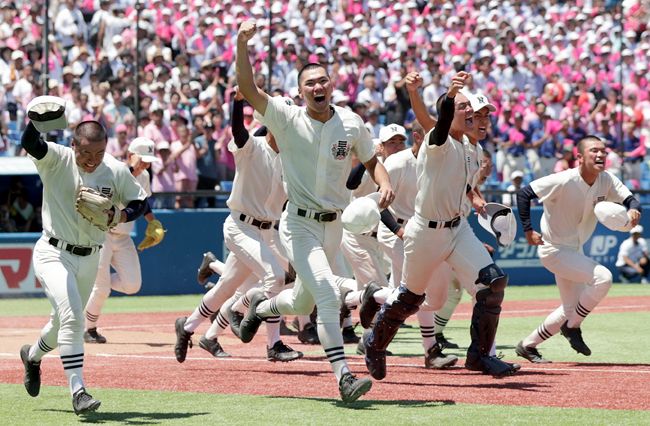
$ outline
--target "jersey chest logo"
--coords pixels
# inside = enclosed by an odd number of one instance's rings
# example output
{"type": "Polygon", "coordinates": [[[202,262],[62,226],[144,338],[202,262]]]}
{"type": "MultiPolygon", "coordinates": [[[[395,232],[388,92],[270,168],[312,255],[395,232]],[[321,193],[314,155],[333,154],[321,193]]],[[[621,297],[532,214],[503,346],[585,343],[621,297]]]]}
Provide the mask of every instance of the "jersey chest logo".
{"type": "Polygon", "coordinates": [[[99,187],[99,192],[104,196],[112,200],[113,192],[112,188],[108,187],[99,187]]]}
{"type": "Polygon", "coordinates": [[[599,196],[594,200],[593,204],[594,206],[599,202],[604,201],[606,200],[606,196],[599,196]]]}
{"type": "Polygon", "coordinates": [[[338,142],[332,144],[331,148],[331,152],[333,156],[333,158],[337,160],[341,160],[345,159],[348,155],[350,151],[350,147],[348,141],[343,140],[339,140],[338,142]]]}

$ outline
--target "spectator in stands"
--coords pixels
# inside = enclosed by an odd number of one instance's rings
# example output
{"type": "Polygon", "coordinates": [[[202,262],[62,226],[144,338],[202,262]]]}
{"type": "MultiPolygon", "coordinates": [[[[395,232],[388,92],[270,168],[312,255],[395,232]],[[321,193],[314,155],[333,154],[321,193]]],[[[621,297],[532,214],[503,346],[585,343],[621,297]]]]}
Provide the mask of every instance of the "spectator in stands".
{"type": "Polygon", "coordinates": [[[172,195],[158,195],[155,193],[164,192],[172,192],[176,191],[174,177],[177,167],[175,158],[171,156],[170,145],[167,141],[161,141],[156,146],[156,154],[161,161],[152,163],[152,169],[153,175],[151,188],[154,195],[153,200],[153,208],[164,209],[173,209],[175,206],[175,197],[172,195]]]}
{"type": "Polygon", "coordinates": [[[11,216],[9,206],[5,204],[0,204],[0,232],[17,232],[16,226],[11,216]]]}
{"type": "Polygon", "coordinates": [[[644,230],[642,225],[637,225],[630,230],[630,237],[623,241],[620,245],[616,262],[616,266],[623,281],[635,281],[640,279],[641,283],[648,284],[648,276],[650,273],[650,262],[646,240],[642,236],[644,230]]]}
{"type": "MultiPolygon", "coordinates": [[[[200,115],[196,115],[193,124],[194,126],[193,139],[197,152],[197,169],[198,177],[197,190],[214,190],[219,183],[219,177],[216,158],[216,142],[212,137],[212,123],[208,123],[209,127],[205,126],[204,117],[200,115]]],[[[196,203],[196,207],[203,207],[206,203],[208,207],[216,207],[216,201],[214,197],[208,197],[204,198],[197,198],[196,203]]]]}
{"type": "Polygon", "coordinates": [[[29,200],[28,194],[25,188],[21,188],[16,198],[10,206],[9,210],[11,219],[15,225],[17,232],[32,232],[32,224],[35,220],[35,209],[29,200]]]}
{"type": "Polygon", "coordinates": [[[562,147],[561,156],[556,162],[553,172],[556,173],[573,168],[575,160],[574,155],[574,149],[573,145],[566,145],[562,147]]]}
{"type": "MultiPolygon", "coordinates": [[[[197,148],[194,142],[191,134],[188,128],[188,123],[184,119],[180,119],[177,128],[178,139],[171,143],[171,156],[176,160],[177,169],[174,177],[176,192],[192,192],[196,190],[198,181],[197,168],[197,148]]],[[[194,207],[193,195],[179,195],[176,199],[176,208],[189,208],[194,207]]]]}
{"type": "Polygon", "coordinates": [[[522,188],[524,173],[520,170],[515,170],[511,173],[510,178],[511,183],[506,189],[507,193],[503,194],[502,197],[501,203],[507,206],[513,207],[517,206],[516,199],[518,191],[522,188]]]}

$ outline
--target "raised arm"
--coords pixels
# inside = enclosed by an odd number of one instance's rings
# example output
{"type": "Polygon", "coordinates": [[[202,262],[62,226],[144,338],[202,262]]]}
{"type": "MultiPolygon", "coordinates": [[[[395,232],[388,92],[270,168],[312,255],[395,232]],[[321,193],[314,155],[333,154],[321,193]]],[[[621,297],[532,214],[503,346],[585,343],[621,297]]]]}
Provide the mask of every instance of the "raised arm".
{"type": "Polygon", "coordinates": [[[255,85],[253,72],[248,53],[248,42],[256,33],[256,25],[254,20],[249,20],[244,22],[240,25],[237,37],[236,50],[236,70],[237,82],[240,92],[244,97],[260,114],[265,115],[267,104],[268,106],[268,95],[255,85]]]}
{"type": "Polygon", "coordinates": [[[419,93],[419,88],[423,85],[423,80],[418,72],[409,72],[404,79],[405,84],[409,97],[412,108],[415,114],[416,118],[423,128],[425,134],[435,127],[437,120],[430,116],[422,98],[419,93]]]}
{"type": "Polygon", "coordinates": [[[25,151],[35,158],[39,160],[45,157],[47,153],[48,149],[46,142],[39,136],[41,135],[30,120],[21,138],[21,144],[25,151]]]}

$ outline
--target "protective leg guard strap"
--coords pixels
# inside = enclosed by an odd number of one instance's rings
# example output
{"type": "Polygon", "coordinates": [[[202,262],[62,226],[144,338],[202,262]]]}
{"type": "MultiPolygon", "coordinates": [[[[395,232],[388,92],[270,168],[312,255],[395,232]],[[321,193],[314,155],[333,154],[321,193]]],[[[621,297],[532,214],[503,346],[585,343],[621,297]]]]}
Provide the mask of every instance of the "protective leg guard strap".
{"type": "Polygon", "coordinates": [[[407,318],[417,312],[420,305],[425,301],[425,295],[418,295],[405,288],[404,286],[400,286],[398,295],[395,301],[391,304],[384,304],[378,315],[375,326],[368,343],[376,350],[383,351],[385,350],[401,326],[407,318]]]}
{"type": "Polygon", "coordinates": [[[476,304],[474,305],[471,323],[470,333],[472,341],[468,350],[468,358],[480,357],[489,355],[492,345],[494,341],[498,325],[502,302],[504,297],[504,291],[495,292],[490,288],[479,291],[476,295],[476,304]]]}

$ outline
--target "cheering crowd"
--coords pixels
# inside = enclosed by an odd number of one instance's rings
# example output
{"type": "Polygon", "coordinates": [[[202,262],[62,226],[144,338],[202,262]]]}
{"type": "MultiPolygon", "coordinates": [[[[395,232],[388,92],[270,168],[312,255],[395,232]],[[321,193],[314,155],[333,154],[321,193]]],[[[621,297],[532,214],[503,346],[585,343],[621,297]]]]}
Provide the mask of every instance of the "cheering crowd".
{"type": "MultiPolygon", "coordinates": [[[[270,10],[262,0],[147,0],[142,5],[136,30],[137,5],[131,0],[51,1],[49,15],[48,93],[68,99],[67,117],[71,125],[92,117],[109,129],[109,153],[122,160],[128,142],[140,134],[154,140],[161,161],[153,170],[153,193],[220,188],[219,183],[233,180],[234,160],[226,145],[233,138],[229,131],[230,107],[235,80],[234,65],[237,22],[252,17],[262,29],[248,47],[257,86],[300,102],[297,86],[297,70],[310,61],[326,64],[336,88],[332,102],[352,109],[364,118],[375,139],[384,123],[402,123],[409,130],[414,117],[402,79],[410,71],[418,71],[424,78],[422,97],[431,114],[435,115],[435,102],[456,72],[463,69],[474,75],[473,86],[487,94],[497,109],[487,138],[480,143],[492,153],[497,170],[487,184],[504,190],[520,177],[524,182],[574,166],[575,144],[585,134],[595,134],[608,141],[608,168],[638,189],[644,187],[645,157],[650,115],[647,78],[650,31],[646,31],[644,9],[640,2],[582,1],[457,1],[359,1],[293,0],[272,3],[270,10]],[[140,70],[139,107],[135,108],[135,70],[140,70]],[[139,38],[140,62],[136,67],[136,38],[139,38]]],[[[38,2],[0,2],[0,111],[0,156],[24,155],[18,142],[25,124],[25,108],[29,99],[45,93],[43,42],[45,36],[43,6],[38,2]]],[[[192,198],[158,198],[156,207],[214,206],[213,198],[197,202],[192,198]]],[[[69,131],[49,135],[50,139],[68,146],[71,135],[69,131]]],[[[246,126],[256,127],[252,107],[244,110],[246,126]]]]}

